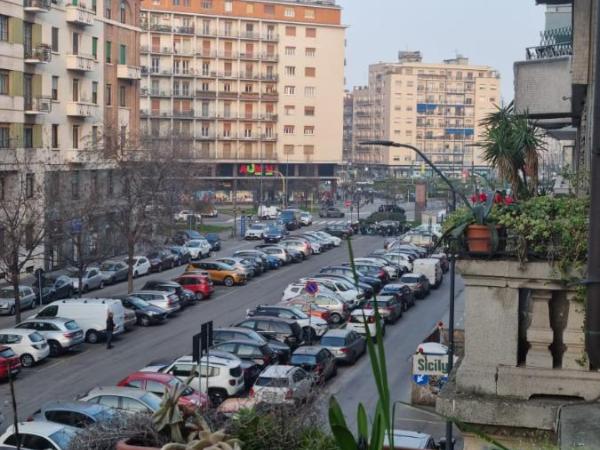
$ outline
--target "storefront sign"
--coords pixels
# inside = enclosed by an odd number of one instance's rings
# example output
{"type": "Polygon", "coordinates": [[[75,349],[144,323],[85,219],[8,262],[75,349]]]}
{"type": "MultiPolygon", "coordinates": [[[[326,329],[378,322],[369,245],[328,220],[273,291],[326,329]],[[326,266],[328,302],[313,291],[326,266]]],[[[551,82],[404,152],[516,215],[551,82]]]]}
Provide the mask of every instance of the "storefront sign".
{"type": "Polygon", "coordinates": [[[270,164],[259,164],[252,163],[248,164],[241,164],[239,167],[239,175],[250,176],[256,175],[260,176],[264,175],[265,176],[273,176],[277,169],[276,165],[270,164]]]}
{"type": "Polygon", "coordinates": [[[413,356],[413,375],[426,375],[430,376],[447,375],[448,359],[448,355],[437,355],[418,353],[413,356]]]}

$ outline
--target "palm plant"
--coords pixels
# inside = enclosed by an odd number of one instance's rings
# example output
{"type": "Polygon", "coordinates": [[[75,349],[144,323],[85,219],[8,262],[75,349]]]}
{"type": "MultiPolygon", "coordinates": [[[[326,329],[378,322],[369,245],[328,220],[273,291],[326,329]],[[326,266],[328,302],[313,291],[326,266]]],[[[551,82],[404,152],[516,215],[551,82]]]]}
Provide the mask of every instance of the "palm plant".
{"type": "Polygon", "coordinates": [[[516,114],[514,107],[514,102],[505,106],[499,107],[497,111],[488,115],[481,123],[485,128],[482,141],[479,145],[483,148],[483,159],[498,170],[500,177],[511,185],[514,198],[530,197],[536,194],[538,182],[538,170],[540,151],[544,150],[543,133],[536,123],[530,120],[526,114],[516,114]]]}

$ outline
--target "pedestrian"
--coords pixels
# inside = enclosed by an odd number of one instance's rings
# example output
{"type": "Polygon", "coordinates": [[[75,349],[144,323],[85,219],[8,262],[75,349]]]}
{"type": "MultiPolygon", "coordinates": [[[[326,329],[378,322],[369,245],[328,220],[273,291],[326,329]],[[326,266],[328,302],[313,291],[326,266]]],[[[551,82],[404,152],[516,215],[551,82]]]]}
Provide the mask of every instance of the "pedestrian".
{"type": "Polygon", "coordinates": [[[106,324],[106,348],[110,350],[113,346],[112,345],[113,332],[115,326],[113,318],[113,314],[110,310],[107,315],[106,324]]]}

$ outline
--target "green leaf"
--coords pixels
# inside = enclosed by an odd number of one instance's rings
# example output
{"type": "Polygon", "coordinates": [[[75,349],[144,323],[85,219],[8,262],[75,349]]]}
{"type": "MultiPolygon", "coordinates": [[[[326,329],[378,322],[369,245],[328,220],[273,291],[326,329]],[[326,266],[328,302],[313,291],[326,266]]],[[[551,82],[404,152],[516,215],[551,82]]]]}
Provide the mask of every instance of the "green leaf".
{"type": "Polygon", "coordinates": [[[378,402],[376,409],[372,430],[369,448],[371,450],[381,450],[384,440],[385,428],[382,410],[381,404],[382,403],[378,402]]]}
{"type": "Polygon", "coordinates": [[[359,403],[357,414],[357,423],[359,438],[368,439],[368,420],[366,411],[363,404],[359,403]]]}
{"type": "Polygon", "coordinates": [[[338,446],[342,450],[358,450],[358,445],[354,437],[350,431],[346,428],[342,426],[338,425],[332,425],[331,429],[338,446]]]}
{"type": "Polygon", "coordinates": [[[344,415],[339,404],[333,395],[332,397],[331,395],[329,403],[329,421],[331,427],[335,426],[339,426],[347,428],[347,426],[344,415]]]}

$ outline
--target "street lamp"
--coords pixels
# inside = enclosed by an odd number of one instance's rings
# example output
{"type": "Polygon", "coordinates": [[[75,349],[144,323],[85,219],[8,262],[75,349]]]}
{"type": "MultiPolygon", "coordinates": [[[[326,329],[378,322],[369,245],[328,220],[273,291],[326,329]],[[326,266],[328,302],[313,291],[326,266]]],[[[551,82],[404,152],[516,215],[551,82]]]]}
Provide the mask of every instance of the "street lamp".
{"type": "MultiPolygon", "coordinates": [[[[377,145],[381,146],[407,148],[412,150],[420,156],[426,164],[430,166],[434,172],[438,174],[447,185],[452,192],[452,202],[450,208],[451,212],[456,209],[456,197],[459,196],[470,209],[470,205],[463,193],[456,190],[448,178],[417,148],[412,145],[383,140],[360,141],[360,145],[377,145]]],[[[455,257],[452,251],[450,251],[450,282],[449,305],[449,323],[448,370],[448,376],[453,369],[454,351],[455,294],[455,257]]],[[[453,449],[452,438],[453,430],[451,421],[447,421],[446,426],[446,440],[449,450],[453,449]]]]}

